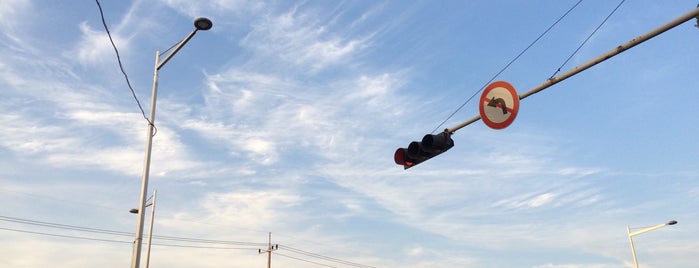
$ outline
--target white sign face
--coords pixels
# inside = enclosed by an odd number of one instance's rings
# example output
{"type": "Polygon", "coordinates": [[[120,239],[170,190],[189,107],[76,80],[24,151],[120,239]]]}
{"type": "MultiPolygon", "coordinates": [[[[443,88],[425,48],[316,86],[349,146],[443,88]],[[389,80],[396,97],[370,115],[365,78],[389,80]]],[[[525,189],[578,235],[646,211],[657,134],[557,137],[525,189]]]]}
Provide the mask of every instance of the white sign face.
{"type": "Polygon", "coordinates": [[[519,107],[519,96],[512,85],[504,81],[496,81],[487,86],[481,96],[479,104],[479,110],[481,118],[486,125],[494,129],[503,129],[510,125],[514,120],[517,114],[519,107]]]}

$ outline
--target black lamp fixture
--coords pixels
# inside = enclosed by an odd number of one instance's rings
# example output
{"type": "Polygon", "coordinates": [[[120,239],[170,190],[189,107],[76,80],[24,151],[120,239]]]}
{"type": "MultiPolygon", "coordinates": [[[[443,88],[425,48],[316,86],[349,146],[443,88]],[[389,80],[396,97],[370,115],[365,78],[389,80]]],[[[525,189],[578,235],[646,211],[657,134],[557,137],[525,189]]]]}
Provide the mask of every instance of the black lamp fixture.
{"type": "Polygon", "coordinates": [[[207,18],[203,17],[199,17],[201,18],[197,18],[194,22],[194,26],[195,26],[197,30],[207,30],[211,29],[213,25],[212,21],[207,18]]]}

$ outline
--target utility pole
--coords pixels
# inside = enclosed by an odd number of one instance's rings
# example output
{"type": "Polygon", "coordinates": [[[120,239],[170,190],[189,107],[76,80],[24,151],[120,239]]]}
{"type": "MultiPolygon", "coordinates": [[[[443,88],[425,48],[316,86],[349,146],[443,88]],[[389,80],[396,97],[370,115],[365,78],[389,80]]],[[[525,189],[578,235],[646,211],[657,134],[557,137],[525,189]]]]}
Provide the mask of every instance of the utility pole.
{"type": "Polygon", "coordinates": [[[278,250],[278,244],[272,245],[271,242],[271,232],[269,232],[268,248],[264,252],[262,249],[258,249],[258,254],[262,254],[266,252],[268,254],[267,259],[267,268],[271,268],[271,255],[272,251],[277,250],[278,250]]]}

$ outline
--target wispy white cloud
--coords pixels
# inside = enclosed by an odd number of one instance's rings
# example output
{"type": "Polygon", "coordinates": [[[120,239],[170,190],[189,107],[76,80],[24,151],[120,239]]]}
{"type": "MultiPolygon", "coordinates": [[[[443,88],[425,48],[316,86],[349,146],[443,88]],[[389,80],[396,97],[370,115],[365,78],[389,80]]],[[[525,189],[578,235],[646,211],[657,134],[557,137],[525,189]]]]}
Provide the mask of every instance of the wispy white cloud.
{"type": "Polygon", "coordinates": [[[512,198],[516,200],[506,200],[500,201],[494,204],[495,207],[502,206],[509,208],[536,208],[547,204],[552,202],[555,197],[555,194],[548,192],[549,193],[537,194],[533,195],[529,194],[523,196],[512,198]]]}
{"type": "Polygon", "coordinates": [[[118,15],[111,13],[109,9],[103,8],[103,12],[105,21],[101,21],[97,24],[89,24],[86,20],[77,24],[81,34],[80,39],[75,41],[73,48],[63,53],[65,60],[71,60],[75,59],[85,67],[89,67],[93,68],[98,67],[109,66],[112,71],[116,57],[112,43],[113,42],[119,53],[122,63],[128,66],[129,60],[132,55],[137,55],[138,51],[132,50],[135,45],[131,42],[135,38],[145,39],[150,37],[150,32],[161,30],[165,28],[162,24],[158,22],[157,12],[148,10],[153,9],[157,10],[157,6],[144,3],[146,1],[134,1],[128,8],[125,13],[118,15]],[[110,30],[107,34],[104,23],[108,24],[105,26],[110,30]],[[149,13],[151,16],[145,16],[141,13],[149,13]]]}
{"type": "Polygon", "coordinates": [[[239,0],[218,0],[203,2],[195,2],[183,0],[162,0],[166,5],[184,14],[194,17],[198,17],[204,14],[249,14],[257,11],[267,5],[267,4],[261,1],[239,0]]]}
{"type": "MultiPolygon", "coordinates": [[[[176,213],[172,219],[165,218],[159,223],[167,228],[175,230],[183,226],[181,219],[198,219],[197,222],[188,222],[187,225],[197,225],[201,226],[208,225],[207,229],[213,226],[234,226],[238,229],[249,230],[267,230],[278,229],[275,225],[282,223],[289,225],[304,218],[303,214],[295,212],[297,207],[304,204],[305,198],[292,191],[278,189],[253,191],[236,189],[236,191],[226,192],[212,192],[205,195],[202,199],[197,201],[197,207],[190,210],[176,213]]],[[[257,238],[252,241],[259,241],[257,238]]]]}
{"type": "Polygon", "coordinates": [[[593,186],[578,183],[568,180],[566,184],[554,186],[548,190],[524,193],[495,202],[492,206],[495,208],[516,209],[541,209],[567,207],[569,206],[578,208],[595,204],[603,200],[602,194],[593,186]]]}
{"type": "MultiPolygon", "coordinates": [[[[140,174],[145,138],[145,121],[139,113],[125,112],[112,102],[112,94],[103,87],[88,84],[66,67],[66,63],[55,59],[39,60],[30,56],[22,56],[7,64],[14,64],[18,61],[23,61],[28,72],[16,69],[3,72],[1,81],[11,85],[12,98],[3,100],[3,134],[8,136],[2,141],[2,145],[20,155],[28,155],[43,163],[57,167],[84,167],[101,168],[114,172],[133,175],[140,174]]],[[[154,165],[155,175],[163,175],[169,172],[195,169],[203,164],[186,156],[186,147],[166,131],[158,134],[157,142],[165,147],[155,148],[154,159],[162,159],[166,161],[154,165]]],[[[133,106],[129,106],[127,110],[132,111],[133,106]]],[[[113,59],[113,54],[107,58],[113,59]]]]}
{"type": "Polygon", "coordinates": [[[420,246],[414,246],[412,247],[407,249],[406,255],[411,256],[419,256],[423,254],[424,252],[424,248],[420,246]]]}
{"type": "Polygon", "coordinates": [[[285,78],[253,71],[241,70],[234,68],[218,74],[207,76],[207,83],[209,92],[205,92],[204,96],[211,109],[219,109],[226,114],[244,114],[257,111],[278,108],[279,104],[283,102],[292,101],[300,96],[304,96],[302,92],[298,92],[301,88],[296,82],[285,78]]]}
{"type": "Polygon", "coordinates": [[[312,16],[297,8],[279,15],[269,14],[254,24],[252,29],[241,42],[244,47],[263,57],[277,59],[295,66],[305,66],[306,71],[317,71],[328,66],[346,62],[349,57],[367,46],[370,36],[345,37],[328,30],[326,22],[317,20],[312,16]]]}
{"type": "Polygon", "coordinates": [[[31,48],[30,43],[23,39],[21,34],[25,27],[24,24],[27,20],[25,18],[29,17],[29,13],[32,9],[32,1],[12,0],[0,2],[0,15],[3,19],[0,22],[0,32],[5,38],[0,39],[0,44],[14,51],[25,51],[31,48]]]}
{"type": "Polygon", "coordinates": [[[280,190],[275,191],[243,192],[234,192],[219,194],[214,193],[208,196],[202,204],[204,209],[212,213],[213,219],[224,221],[234,218],[244,226],[253,227],[267,226],[274,220],[285,218],[283,214],[290,210],[283,208],[288,208],[300,205],[303,200],[301,196],[291,192],[287,192],[280,190]],[[222,207],[221,204],[227,204],[222,207]]]}
{"type": "MultiPolygon", "coordinates": [[[[92,29],[85,21],[79,25],[82,37],[74,51],[67,54],[68,57],[75,57],[82,65],[89,66],[103,65],[108,62],[111,63],[115,57],[113,48],[104,29],[92,29]]],[[[115,43],[121,51],[128,51],[129,39],[122,37],[116,30],[110,34],[115,43]]]]}
{"type": "Polygon", "coordinates": [[[350,116],[368,118],[383,118],[387,120],[401,113],[400,104],[401,98],[397,97],[396,92],[402,85],[400,74],[383,74],[376,76],[364,75],[334,84],[321,86],[308,84],[300,80],[241,71],[236,68],[219,74],[211,75],[207,78],[208,90],[204,92],[205,106],[196,112],[207,112],[207,118],[198,118],[178,119],[184,128],[196,131],[204,138],[227,145],[232,152],[240,150],[250,152],[252,157],[261,163],[274,164],[284,151],[295,150],[310,146],[319,149],[314,151],[328,160],[341,156],[340,152],[355,151],[361,146],[355,135],[350,136],[342,135],[347,128],[355,131],[369,131],[375,125],[368,122],[352,122],[350,116]],[[366,106],[360,110],[355,108],[360,106],[366,106]]]}

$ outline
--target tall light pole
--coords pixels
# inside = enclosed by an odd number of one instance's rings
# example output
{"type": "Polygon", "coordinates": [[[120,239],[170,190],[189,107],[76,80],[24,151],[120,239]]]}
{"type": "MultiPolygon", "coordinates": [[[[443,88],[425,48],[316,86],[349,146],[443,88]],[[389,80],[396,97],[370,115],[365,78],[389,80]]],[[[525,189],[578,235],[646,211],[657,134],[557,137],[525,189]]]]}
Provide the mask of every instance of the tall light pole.
{"type": "MultiPolygon", "coordinates": [[[[152,197],[151,195],[151,200],[150,202],[146,204],[146,207],[150,206],[151,208],[151,213],[148,236],[146,260],[146,265],[144,267],[149,268],[150,253],[151,249],[153,232],[153,228],[155,212],[155,206],[156,202],[157,190],[154,190],[152,197]]],[[[134,208],[130,210],[131,213],[138,214],[139,210],[134,208]]]]}
{"type": "Polygon", "coordinates": [[[134,243],[131,268],[139,268],[140,264],[140,258],[142,242],[144,219],[144,214],[146,203],[151,155],[152,141],[154,131],[155,113],[157,92],[158,80],[158,71],[195,35],[198,30],[208,30],[212,28],[213,24],[208,18],[197,18],[194,22],[195,29],[181,41],[177,45],[172,52],[168,54],[161,62],[160,58],[161,54],[160,51],[156,51],[151,101],[148,130],[147,131],[147,141],[142,178],[142,182],[140,198],[138,210],[138,220],[134,243]]]}
{"type": "Polygon", "coordinates": [[[635,251],[632,237],[636,235],[642,234],[648,232],[664,227],[668,225],[673,225],[677,224],[677,221],[673,220],[666,223],[653,226],[649,227],[633,232],[631,232],[631,228],[627,225],[627,233],[630,243],[634,264],[634,268],[638,268],[638,265],[635,251]]]}

